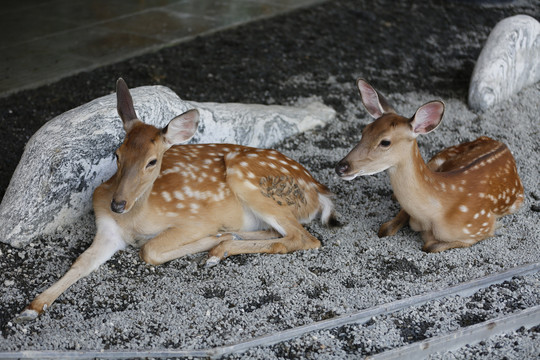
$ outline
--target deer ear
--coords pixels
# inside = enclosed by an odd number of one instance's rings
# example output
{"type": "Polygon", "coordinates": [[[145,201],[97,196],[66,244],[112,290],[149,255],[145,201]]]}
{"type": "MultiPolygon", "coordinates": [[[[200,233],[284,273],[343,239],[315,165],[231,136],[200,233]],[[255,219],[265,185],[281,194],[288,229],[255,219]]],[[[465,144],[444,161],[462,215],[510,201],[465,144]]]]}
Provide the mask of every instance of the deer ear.
{"type": "Polygon", "coordinates": [[[196,133],[199,121],[199,113],[197,109],[192,109],[187,111],[171,120],[167,126],[163,130],[164,137],[167,144],[171,146],[189,141],[194,135],[196,133]]]}
{"type": "Polygon", "coordinates": [[[122,119],[125,131],[128,132],[138,120],[135,110],[134,111],[133,101],[127,85],[123,79],[119,78],[116,83],[117,105],[117,110],[120,117],[122,119]]]}
{"type": "Polygon", "coordinates": [[[421,134],[426,134],[432,131],[437,128],[441,121],[444,113],[445,107],[444,103],[440,101],[433,101],[423,105],[418,109],[413,117],[410,122],[415,137],[421,134]]]}
{"type": "Polygon", "coordinates": [[[360,92],[361,99],[366,109],[371,116],[376,119],[380,117],[386,113],[395,113],[395,110],[389,104],[385,98],[378,92],[365,80],[361,78],[357,80],[357,85],[360,92]]]}

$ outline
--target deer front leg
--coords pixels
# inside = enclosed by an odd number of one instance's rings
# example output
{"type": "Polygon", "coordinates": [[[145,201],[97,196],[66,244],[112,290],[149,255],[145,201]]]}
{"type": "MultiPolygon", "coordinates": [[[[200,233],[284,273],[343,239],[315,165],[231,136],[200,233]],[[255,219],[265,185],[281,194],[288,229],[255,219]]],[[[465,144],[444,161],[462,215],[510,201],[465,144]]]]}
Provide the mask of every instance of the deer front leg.
{"type": "Polygon", "coordinates": [[[378,237],[380,238],[395,235],[409,220],[410,216],[405,210],[401,209],[397,216],[391,220],[382,224],[378,232],[378,237]]]}
{"type": "Polygon", "coordinates": [[[80,279],[88,275],[113,256],[118,251],[125,248],[126,244],[122,239],[120,230],[114,219],[107,218],[96,221],[98,228],[97,233],[91,246],[80,255],[68,271],[63,277],[42,293],[35,298],[15,319],[16,322],[21,322],[33,320],[50,306],[63,292],[80,279]]]}
{"type": "Polygon", "coordinates": [[[141,259],[147,263],[153,265],[159,265],[186,255],[207,251],[217,245],[225,239],[225,237],[208,235],[207,233],[203,233],[204,227],[201,229],[171,228],[164,231],[149,241],[141,248],[140,253],[141,259]]]}

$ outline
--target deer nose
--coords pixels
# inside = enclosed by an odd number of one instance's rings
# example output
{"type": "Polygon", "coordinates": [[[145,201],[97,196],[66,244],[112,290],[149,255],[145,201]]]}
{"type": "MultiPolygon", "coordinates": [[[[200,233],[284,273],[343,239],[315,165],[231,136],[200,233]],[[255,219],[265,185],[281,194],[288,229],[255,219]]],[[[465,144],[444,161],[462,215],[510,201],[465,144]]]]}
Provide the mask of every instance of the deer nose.
{"type": "Polygon", "coordinates": [[[126,203],[125,199],[119,202],[117,202],[114,198],[111,203],[111,209],[112,211],[118,213],[122,213],[125,209],[126,203]]]}
{"type": "Polygon", "coordinates": [[[336,173],[340,176],[343,176],[349,169],[349,163],[345,161],[341,161],[336,165],[335,169],[336,173]]]}

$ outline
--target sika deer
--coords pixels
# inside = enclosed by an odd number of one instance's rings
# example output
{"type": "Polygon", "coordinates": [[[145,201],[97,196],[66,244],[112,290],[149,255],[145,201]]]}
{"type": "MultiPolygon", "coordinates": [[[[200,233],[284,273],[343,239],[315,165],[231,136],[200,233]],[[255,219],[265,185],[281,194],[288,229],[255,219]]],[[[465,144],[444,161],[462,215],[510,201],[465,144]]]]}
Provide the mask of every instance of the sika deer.
{"type": "Polygon", "coordinates": [[[137,118],[130,93],[124,81],[120,78],[117,83],[118,111],[127,134],[125,140],[116,153],[118,169],[114,176],[95,190],[93,198],[97,229],[97,233],[92,244],[75,262],[67,273],[47,290],[35,298],[19,317],[19,321],[34,319],[71,285],[94,270],[126,245],[141,246],[140,256],[146,263],[158,265],[188,254],[209,251],[208,265],[214,265],[227,256],[245,253],[286,253],[297,250],[320,248],[320,242],[303,228],[301,223],[309,222],[320,213],[324,224],[333,219],[333,205],[330,191],[317,181],[301,165],[276,151],[226,144],[178,145],[189,140],[197,130],[199,115],[198,110],[191,110],[175,118],[163,129],[145,124],[137,118]]]}
{"type": "Polygon", "coordinates": [[[402,209],[396,218],[382,225],[379,231],[379,237],[395,234],[408,220],[412,230],[421,231],[424,243],[423,250],[429,252],[438,252],[457,247],[468,247],[494,234],[496,218],[516,212],[524,201],[523,189],[512,154],[505,144],[485,137],[445,149],[433,157],[426,165],[421,157],[416,140],[417,135],[429,133],[441,123],[445,105],[439,101],[430,102],[420,107],[412,118],[408,119],[397,114],[377,91],[362,78],[357,83],[363,104],[367,110],[376,120],[364,128],[361,140],[336,167],[337,174],[345,180],[351,180],[360,175],[371,175],[388,169],[392,187],[402,209]]]}

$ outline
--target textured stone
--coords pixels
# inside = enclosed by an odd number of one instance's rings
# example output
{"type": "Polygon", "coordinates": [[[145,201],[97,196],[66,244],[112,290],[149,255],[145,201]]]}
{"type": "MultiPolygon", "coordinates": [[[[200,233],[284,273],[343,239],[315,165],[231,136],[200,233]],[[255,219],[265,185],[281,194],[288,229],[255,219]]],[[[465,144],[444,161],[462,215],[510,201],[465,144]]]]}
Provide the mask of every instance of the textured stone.
{"type": "MultiPolygon", "coordinates": [[[[113,175],[116,170],[114,152],[124,138],[124,130],[116,109],[116,94],[111,94],[69,111],[49,121],[29,140],[0,205],[0,240],[16,247],[24,246],[37,236],[47,234],[85,214],[91,209],[91,197],[95,188],[113,175]]],[[[191,108],[199,108],[200,116],[199,130],[191,143],[235,143],[257,147],[270,147],[288,136],[326,123],[335,117],[334,110],[314,100],[301,107],[296,107],[236,104],[200,103],[181,100],[172,90],[161,86],[135,88],[131,90],[138,117],[145,122],[161,127],[165,126],[169,120],[191,108]]]]}
{"type": "Polygon", "coordinates": [[[491,32],[475,66],[470,84],[468,101],[470,107],[474,110],[485,110],[494,104],[506,99],[524,87],[540,81],[540,23],[532,17],[525,15],[517,15],[501,20],[491,32]]]}

